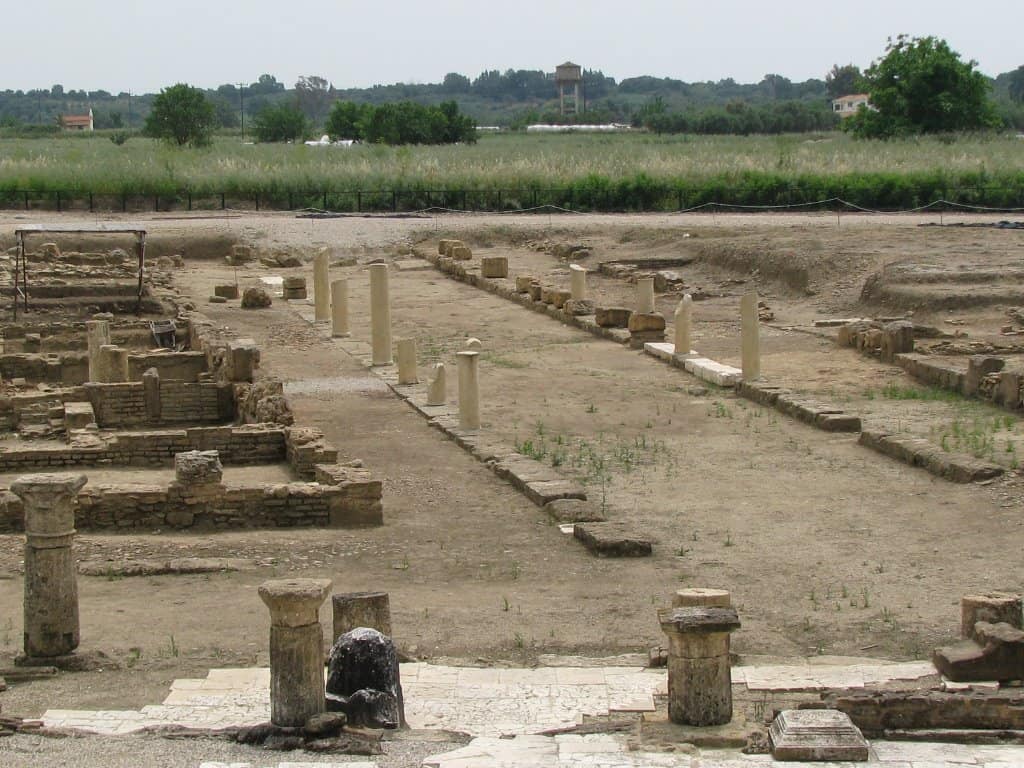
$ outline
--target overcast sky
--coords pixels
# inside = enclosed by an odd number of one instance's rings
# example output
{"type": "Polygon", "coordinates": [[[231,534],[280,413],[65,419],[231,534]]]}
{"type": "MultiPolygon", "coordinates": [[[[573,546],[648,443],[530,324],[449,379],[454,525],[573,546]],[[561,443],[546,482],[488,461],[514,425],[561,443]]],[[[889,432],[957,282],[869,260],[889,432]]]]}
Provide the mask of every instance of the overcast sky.
{"type": "Polygon", "coordinates": [[[943,36],[965,58],[978,60],[980,69],[991,76],[1024,65],[1024,0],[965,2],[961,0],[861,0],[857,2],[777,0],[734,1],[648,0],[562,2],[558,0],[418,0],[298,1],[266,0],[102,0],[0,0],[4,39],[0,54],[0,90],[48,87],[58,82],[68,89],[149,92],[180,81],[209,88],[227,82],[250,82],[269,72],[290,87],[300,75],[322,75],[339,88],[398,82],[437,82],[452,70],[474,77],[485,69],[542,69],[548,71],[567,59],[619,79],[647,74],[694,81],[732,79],[756,83],[768,72],[799,80],[823,76],[833,63],[854,63],[864,68],[883,52],[887,37],[902,33],[943,36]]]}

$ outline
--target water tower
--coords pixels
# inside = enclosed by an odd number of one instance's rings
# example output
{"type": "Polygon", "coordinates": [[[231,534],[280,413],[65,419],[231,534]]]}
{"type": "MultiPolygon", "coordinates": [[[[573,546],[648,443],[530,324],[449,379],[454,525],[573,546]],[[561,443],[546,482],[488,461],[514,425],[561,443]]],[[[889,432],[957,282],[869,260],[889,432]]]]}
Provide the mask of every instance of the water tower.
{"type": "Polygon", "coordinates": [[[583,103],[581,97],[581,89],[583,81],[581,66],[570,62],[566,62],[556,67],[555,80],[559,90],[560,104],[560,114],[564,116],[566,112],[566,89],[571,89],[570,93],[572,102],[571,107],[573,113],[578,115],[583,109],[583,103]]]}

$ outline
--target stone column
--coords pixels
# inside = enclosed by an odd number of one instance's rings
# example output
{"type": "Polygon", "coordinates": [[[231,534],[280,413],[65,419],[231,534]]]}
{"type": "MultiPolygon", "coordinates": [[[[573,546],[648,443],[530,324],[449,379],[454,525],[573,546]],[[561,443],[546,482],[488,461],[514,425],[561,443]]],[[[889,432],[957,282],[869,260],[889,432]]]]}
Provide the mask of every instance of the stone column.
{"type": "Polygon", "coordinates": [[[373,264],[369,266],[370,278],[371,323],[372,343],[372,365],[390,365],[393,361],[392,354],[391,327],[388,268],[386,264],[373,264]]]}
{"type": "Polygon", "coordinates": [[[348,281],[345,277],[331,282],[332,337],[346,337],[350,336],[348,310],[348,281]]]}
{"type": "Polygon", "coordinates": [[[121,383],[129,381],[128,356],[128,350],[117,346],[108,344],[100,347],[98,363],[97,380],[102,383],[121,383]]]}
{"type": "Polygon", "coordinates": [[[478,367],[479,353],[475,351],[465,351],[457,353],[459,412],[459,427],[466,430],[475,430],[480,429],[479,388],[478,367]]]}
{"type": "Polygon", "coordinates": [[[331,588],[330,579],[295,579],[268,580],[258,587],[259,596],[270,610],[271,721],[274,725],[284,727],[301,727],[312,717],[325,711],[325,692],[323,642],[323,634],[318,615],[319,608],[326,598],[331,588]]]}
{"type": "Polygon", "coordinates": [[[637,313],[642,314],[651,314],[655,312],[655,302],[654,281],[654,277],[642,277],[637,279],[637,313]]]}
{"type": "Polygon", "coordinates": [[[330,305],[329,256],[327,250],[322,250],[314,256],[314,316],[316,322],[331,320],[330,305]]]}
{"type": "Polygon", "coordinates": [[[442,406],[446,404],[446,368],[444,364],[439,363],[434,366],[433,372],[428,382],[427,401],[427,406],[442,406]]]}
{"type": "Polygon", "coordinates": [[[696,726],[726,725],[732,718],[731,670],[729,657],[730,633],[740,627],[736,609],[729,607],[690,607],[672,609],[659,615],[660,624],[669,639],[668,662],[669,717],[673,723],[696,726]]]}
{"type": "Polygon", "coordinates": [[[356,628],[366,628],[373,629],[388,637],[392,635],[389,595],[387,592],[356,592],[358,593],[336,594],[332,595],[333,620],[333,631],[332,644],[342,635],[356,628]]]}
{"type": "Polygon", "coordinates": [[[26,538],[24,572],[24,655],[30,658],[46,658],[68,655],[78,647],[80,639],[76,568],[73,550],[76,496],[88,480],[83,474],[38,474],[19,477],[11,486],[11,491],[23,500],[26,538]]]}
{"type": "Polygon", "coordinates": [[[758,296],[755,291],[742,295],[741,302],[741,315],[742,376],[744,380],[754,380],[760,377],[759,317],[758,308],[758,296]]]}
{"type": "Polygon", "coordinates": [[[570,274],[571,284],[570,282],[571,299],[581,301],[587,299],[587,283],[586,279],[587,271],[584,267],[576,264],[570,264],[570,274]]]}
{"type": "Polygon", "coordinates": [[[92,382],[99,382],[98,378],[100,363],[99,357],[101,347],[111,343],[109,327],[109,322],[104,320],[91,320],[86,322],[87,347],[88,351],[88,380],[92,382]]]}
{"type": "Polygon", "coordinates": [[[417,376],[417,359],[416,343],[414,339],[399,339],[397,345],[398,385],[407,385],[420,383],[417,376]]]}
{"type": "Polygon", "coordinates": [[[692,350],[692,298],[691,294],[685,294],[676,309],[674,315],[674,339],[675,345],[674,354],[678,356],[685,356],[690,354],[692,350]]]}

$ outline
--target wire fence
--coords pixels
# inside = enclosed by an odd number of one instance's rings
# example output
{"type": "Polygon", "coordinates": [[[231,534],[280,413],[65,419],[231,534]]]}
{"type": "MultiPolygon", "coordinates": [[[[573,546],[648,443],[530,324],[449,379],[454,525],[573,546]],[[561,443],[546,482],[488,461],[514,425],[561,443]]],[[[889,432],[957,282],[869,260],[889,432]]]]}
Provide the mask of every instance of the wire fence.
{"type": "Polygon", "coordinates": [[[326,189],[274,192],[163,192],[101,193],[53,190],[0,189],[0,209],[33,211],[146,213],[150,212],[237,211],[314,211],[322,213],[366,213],[419,214],[433,212],[523,213],[559,211],[568,213],[695,212],[706,210],[764,211],[793,209],[879,213],[911,213],[932,210],[965,210],[996,213],[1024,212],[1024,186],[902,187],[884,190],[844,190],[845,194],[822,195],[803,188],[727,187],[716,185],[705,188],[582,189],[574,187],[468,190],[332,190],[326,189]]]}

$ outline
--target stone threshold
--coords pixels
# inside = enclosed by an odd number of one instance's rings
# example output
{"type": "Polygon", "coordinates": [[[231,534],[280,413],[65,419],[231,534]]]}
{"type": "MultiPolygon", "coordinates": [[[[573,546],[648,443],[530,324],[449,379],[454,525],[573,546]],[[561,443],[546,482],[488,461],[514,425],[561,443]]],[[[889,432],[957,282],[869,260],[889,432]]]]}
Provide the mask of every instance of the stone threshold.
{"type": "Polygon", "coordinates": [[[940,447],[923,438],[872,431],[862,431],[859,441],[860,444],[914,467],[919,467],[941,478],[958,483],[970,483],[992,479],[1005,474],[1005,468],[1000,465],[977,459],[970,455],[943,451],[940,447]]]}

